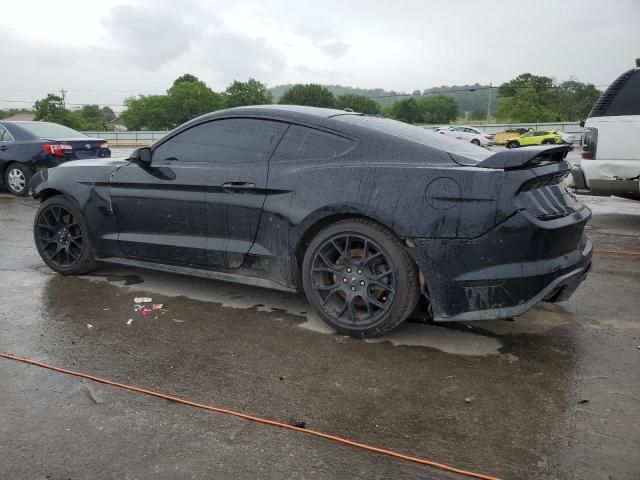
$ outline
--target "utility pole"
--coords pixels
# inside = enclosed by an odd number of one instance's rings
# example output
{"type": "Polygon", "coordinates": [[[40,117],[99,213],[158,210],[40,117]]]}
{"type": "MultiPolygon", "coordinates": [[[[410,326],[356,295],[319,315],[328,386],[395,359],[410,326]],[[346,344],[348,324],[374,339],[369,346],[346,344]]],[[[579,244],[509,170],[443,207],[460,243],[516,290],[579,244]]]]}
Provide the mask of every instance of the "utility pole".
{"type": "Polygon", "coordinates": [[[488,124],[490,120],[491,111],[491,107],[492,89],[492,83],[490,83],[489,88],[489,96],[487,114],[487,124],[488,124]]]}
{"type": "Polygon", "coordinates": [[[67,90],[63,89],[60,90],[60,91],[62,98],[63,108],[67,109],[66,108],[66,95],[68,92],[67,90]]]}

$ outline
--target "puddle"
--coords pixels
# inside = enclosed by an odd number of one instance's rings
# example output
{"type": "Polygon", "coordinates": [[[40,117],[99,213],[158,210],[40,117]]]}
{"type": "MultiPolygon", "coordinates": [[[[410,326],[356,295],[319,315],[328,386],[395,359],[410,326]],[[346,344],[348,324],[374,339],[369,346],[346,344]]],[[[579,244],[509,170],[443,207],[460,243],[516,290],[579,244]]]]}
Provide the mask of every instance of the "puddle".
{"type": "MultiPolygon", "coordinates": [[[[296,316],[304,320],[297,327],[324,334],[335,334],[334,330],[324,323],[318,316],[311,312],[304,296],[193,277],[133,269],[121,269],[117,267],[108,267],[97,271],[95,275],[87,276],[91,281],[104,282],[110,279],[121,279],[134,278],[144,280],[143,284],[130,286],[125,282],[110,283],[132,292],[148,292],[150,296],[157,294],[169,296],[183,296],[196,300],[218,303],[227,308],[246,309],[254,308],[260,312],[281,312],[296,316]]],[[[461,355],[484,356],[498,353],[502,345],[498,339],[469,331],[450,329],[443,326],[406,323],[384,336],[364,341],[368,343],[388,342],[396,346],[412,346],[433,348],[446,353],[461,355]]]]}

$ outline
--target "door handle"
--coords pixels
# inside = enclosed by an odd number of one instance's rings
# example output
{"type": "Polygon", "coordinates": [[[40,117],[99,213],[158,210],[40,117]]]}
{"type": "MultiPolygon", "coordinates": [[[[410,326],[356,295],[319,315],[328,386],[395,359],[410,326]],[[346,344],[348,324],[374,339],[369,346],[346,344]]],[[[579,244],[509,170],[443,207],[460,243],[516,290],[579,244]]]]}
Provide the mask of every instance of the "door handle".
{"type": "Polygon", "coordinates": [[[243,190],[251,189],[255,189],[256,187],[255,183],[247,182],[227,182],[222,185],[223,192],[232,193],[242,193],[243,190]]]}
{"type": "Polygon", "coordinates": [[[8,150],[8,146],[4,145],[2,145],[1,147],[0,145],[0,150],[3,151],[4,151],[8,150]]]}

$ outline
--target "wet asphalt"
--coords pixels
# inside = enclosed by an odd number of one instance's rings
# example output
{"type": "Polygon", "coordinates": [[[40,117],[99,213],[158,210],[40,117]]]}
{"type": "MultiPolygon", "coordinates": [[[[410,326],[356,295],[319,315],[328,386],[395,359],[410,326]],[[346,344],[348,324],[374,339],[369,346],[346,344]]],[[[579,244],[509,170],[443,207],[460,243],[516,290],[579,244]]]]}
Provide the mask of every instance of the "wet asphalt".
{"type": "MultiPolygon", "coordinates": [[[[311,314],[302,296],[136,269],[106,266],[85,277],[62,277],[45,268],[33,245],[31,229],[37,201],[0,195],[0,350],[190,399],[283,421],[305,422],[307,427],[504,478],[637,479],[640,473],[640,255],[595,254],[593,271],[569,302],[557,305],[543,304],[513,322],[492,321],[450,325],[407,323],[387,337],[372,342],[334,335],[311,314]],[[133,310],[135,296],[148,296],[165,307],[147,315],[133,310]]],[[[0,479],[69,479],[384,478],[464,478],[300,434],[200,410],[0,358],[0,479]]],[[[588,230],[597,249],[640,253],[640,202],[584,197],[596,212],[588,230]]]]}

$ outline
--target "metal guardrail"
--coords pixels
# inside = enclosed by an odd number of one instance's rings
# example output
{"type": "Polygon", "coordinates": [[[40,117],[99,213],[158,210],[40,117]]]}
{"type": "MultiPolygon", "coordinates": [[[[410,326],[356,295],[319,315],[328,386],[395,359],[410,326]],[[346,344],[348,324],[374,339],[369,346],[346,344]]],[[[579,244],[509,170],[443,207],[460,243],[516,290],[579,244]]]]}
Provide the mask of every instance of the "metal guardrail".
{"type": "MultiPolygon", "coordinates": [[[[86,131],[85,134],[91,137],[104,139],[113,145],[132,146],[141,146],[148,145],[166,135],[169,131],[86,131]]],[[[581,135],[584,129],[577,122],[556,122],[554,123],[503,123],[497,124],[469,123],[464,125],[481,129],[488,133],[495,134],[510,129],[523,128],[537,130],[557,130],[573,134],[581,135]]],[[[439,124],[437,125],[422,125],[425,127],[434,129],[445,125],[439,124]]]]}
{"type": "Polygon", "coordinates": [[[83,133],[91,137],[103,139],[114,145],[148,145],[161,138],[169,132],[167,131],[85,131],[83,133]]]}

